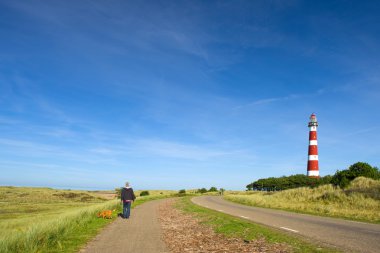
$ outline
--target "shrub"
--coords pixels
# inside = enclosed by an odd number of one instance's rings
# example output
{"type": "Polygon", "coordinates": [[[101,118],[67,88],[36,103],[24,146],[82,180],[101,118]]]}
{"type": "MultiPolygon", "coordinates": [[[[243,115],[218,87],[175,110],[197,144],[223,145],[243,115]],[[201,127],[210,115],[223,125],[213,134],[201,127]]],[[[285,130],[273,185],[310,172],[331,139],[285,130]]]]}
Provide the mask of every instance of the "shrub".
{"type": "Polygon", "coordinates": [[[180,189],[178,193],[181,194],[186,194],[186,190],[185,189],[181,189],[181,191],[180,189]]]}
{"type": "Polygon", "coordinates": [[[142,196],[146,196],[150,195],[149,191],[142,191],[140,194],[141,198],[142,196]]]}
{"type": "Polygon", "coordinates": [[[375,179],[380,179],[380,174],[377,167],[373,167],[367,163],[361,162],[357,162],[349,167],[349,169],[348,169],[355,178],[360,176],[375,179]]]}
{"type": "Polygon", "coordinates": [[[349,185],[351,181],[358,177],[365,177],[375,179],[380,179],[380,173],[377,167],[373,167],[367,163],[361,162],[357,162],[349,167],[348,169],[340,171],[338,170],[332,178],[331,181],[335,186],[339,186],[341,188],[345,188],[349,185]]]}
{"type": "Polygon", "coordinates": [[[331,176],[327,176],[320,178],[312,178],[302,174],[295,175],[278,177],[277,178],[273,177],[260,179],[246,186],[248,190],[272,191],[284,190],[289,189],[303,187],[317,187],[325,184],[329,184],[331,180],[331,176]]]}
{"type": "Polygon", "coordinates": [[[211,187],[209,190],[209,192],[217,192],[218,191],[216,187],[211,187]]]}
{"type": "Polygon", "coordinates": [[[122,198],[121,197],[121,188],[115,188],[115,192],[118,199],[122,198]]]}
{"type": "Polygon", "coordinates": [[[207,192],[207,189],[206,188],[202,188],[197,191],[202,194],[207,192]]]}

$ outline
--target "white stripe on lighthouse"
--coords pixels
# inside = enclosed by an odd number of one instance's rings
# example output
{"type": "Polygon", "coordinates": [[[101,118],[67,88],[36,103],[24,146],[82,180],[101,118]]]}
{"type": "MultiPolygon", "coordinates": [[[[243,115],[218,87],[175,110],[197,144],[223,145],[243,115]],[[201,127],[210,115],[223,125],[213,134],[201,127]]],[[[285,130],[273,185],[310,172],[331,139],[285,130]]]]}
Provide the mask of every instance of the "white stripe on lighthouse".
{"type": "Polygon", "coordinates": [[[317,131],[317,127],[315,126],[310,126],[310,131],[317,131]]]}
{"type": "Polygon", "coordinates": [[[316,160],[318,160],[318,155],[309,155],[308,158],[309,161],[316,160]]]}
{"type": "Polygon", "coordinates": [[[317,145],[317,140],[310,140],[309,143],[309,145],[317,145]]]}
{"type": "Polygon", "coordinates": [[[307,175],[310,176],[319,176],[319,171],[317,170],[309,170],[308,172],[307,170],[307,175]]]}

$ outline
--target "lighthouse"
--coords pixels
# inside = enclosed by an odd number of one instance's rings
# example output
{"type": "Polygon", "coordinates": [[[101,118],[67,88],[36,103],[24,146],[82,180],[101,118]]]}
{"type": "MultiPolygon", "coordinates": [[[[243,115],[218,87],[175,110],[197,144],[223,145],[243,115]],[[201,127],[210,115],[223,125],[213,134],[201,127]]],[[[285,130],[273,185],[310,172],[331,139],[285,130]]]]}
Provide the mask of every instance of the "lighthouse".
{"type": "Polygon", "coordinates": [[[317,130],[318,124],[317,119],[315,114],[313,112],[310,117],[310,122],[308,123],[309,131],[309,142],[308,155],[307,176],[312,177],[319,178],[319,174],[318,155],[317,134],[317,130]]]}

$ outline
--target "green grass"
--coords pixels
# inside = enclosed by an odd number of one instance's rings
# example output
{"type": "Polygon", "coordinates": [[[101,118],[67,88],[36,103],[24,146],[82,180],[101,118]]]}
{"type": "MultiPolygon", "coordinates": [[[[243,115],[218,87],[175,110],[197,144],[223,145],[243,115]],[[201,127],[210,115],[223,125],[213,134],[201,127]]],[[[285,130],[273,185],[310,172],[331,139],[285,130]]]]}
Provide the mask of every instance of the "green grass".
{"type": "Polygon", "coordinates": [[[224,197],[227,200],[246,205],[270,208],[279,209],[322,216],[326,216],[376,223],[380,223],[380,181],[361,177],[353,180],[348,188],[344,189],[336,188],[331,185],[325,185],[313,189],[309,188],[300,188],[276,192],[253,192],[229,194],[224,197]]]}
{"type": "MultiPolygon", "coordinates": [[[[114,219],[101,219],[96,217],[97,212],[104,210],[115,210],[114,217],[121,211],[121,204],[119,200],[106,200],[101,198],[94,192],[62,190],[56,190],[48,188],[1,187],[0,188],[0,225],[2,229],[0,231],[0,253],[17,252],[76,252],[102,229],[106,225],[114,219]]],[[[134,202],[133,207],[137,206],[151,200],[167,197],[167,195],[160,195],[154,196],[148,196],[139,198],[134,202]]]]}
{"type": "Polygon", "coordinates": [[[55,220],[63,214],[72,211],[106,202],[106,200],[98,197],[97,195],[86,191],[79,191],[57,190],[46,188],[7,187],[0,187],[0,227],[2,228],[0,231],[0,238],[14,232],[24,232],[35,224],[55,220]]]}
{"type": "Polygon", "coordinates": [[[313,244],[307,241],[298,237],[289,235],[273,229],[226,214],[222,213],[193,204],[190,197],[183,197],[177,203],[177,208],[191,214],[200,219],[202,223],[212,227],[215,232],[230,236],[247,240],[252,240],[260,238],[264,238],[269,243],[284,243],[290,245],[294,252],[304,253],[313,252],[339,252],[339,251],[319,245],[313,244]]]}

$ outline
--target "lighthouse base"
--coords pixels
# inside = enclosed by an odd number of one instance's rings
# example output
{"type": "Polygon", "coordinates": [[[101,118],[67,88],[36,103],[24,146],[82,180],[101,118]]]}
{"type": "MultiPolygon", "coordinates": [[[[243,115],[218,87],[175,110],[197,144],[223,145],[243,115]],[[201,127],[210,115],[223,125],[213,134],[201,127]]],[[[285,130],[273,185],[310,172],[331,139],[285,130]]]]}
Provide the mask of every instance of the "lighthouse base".
{"type": "Polygon", "coordinates": [[[319,171],[317,170],[310,170],[308,171],[307,172],[307,176],[312,177],[319,178],[320,176],[319,175],[319,171]]]}

